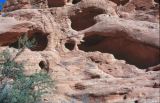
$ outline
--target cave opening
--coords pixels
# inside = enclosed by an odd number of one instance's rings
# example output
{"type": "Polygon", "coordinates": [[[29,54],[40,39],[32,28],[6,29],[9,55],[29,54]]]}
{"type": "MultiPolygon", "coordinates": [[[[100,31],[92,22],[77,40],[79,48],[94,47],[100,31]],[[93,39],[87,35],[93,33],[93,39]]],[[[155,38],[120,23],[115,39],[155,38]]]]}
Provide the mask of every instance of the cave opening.
{"type": "Polygon", "coordinates": [[[110,53],[114,55],[116,59],[124,60],[129,64],[137,66],[138,68],[145,69],[149,67],[157,65],[160,63],[160,58],[159,60],[160,54],[159,49],[154,47],[149,46],[136,41],[127,39],[128,38],[120,37],[109,37],[98,34],[92,34],[94,35],[89,35],[84,37],[84,42],[82,42],[79,46],[78,44],[79,49],[86,52],[90,52],[99,51],[103,53],[110,53]]]}
{"type": "Polygon", "coordinates": [[[89,51],[91,47],[96,45],[103,41],[106,37],[105,36],[101,36],[96,34],[91,36],[86,37],[85,36],[83,40],[86,41],[82,43],[79,47],[80,49],[84,48],[85,51],[89,51]],[[88,49],[85,47],[90,47],[88,49]]]}
{"type": "Polygon", "coordinates": [[[39,64],[39,66],[41,69],[46,71],[49,72],[49,63],[45,61],[40,61],[39,64]]]}
{"type": "Polygon", "coordinates": [[[74,50],[75,44],[75,42],[73,41],[68,41],[65,43],[65,47],[69,50],[71,51],[74,50]]]}
{"type": "Polygon", "coordinates": [[[154,0],[155,2],[159,4],[160,2],[159,0],[154,0]]]}
{"type": "MultiPolygon", "coordinates": [[[[41,51],[45,50],[46,46],[47,48],[48,42],[47,34],[45,34],[41,32],[36,32],[32,34],[33,35],[28,37],[29,39],[27,40],[32,41],[34,38],[35,42],[33,45],[34,46],[28,49],[31,49],[33,51],[41,51]]],[[[14,48],[19,49],[19,45],[18,40],[14,42],[9,45],[9,47],[13,47],[14,48]]]]}
{"type": "Polygon", "coordinates": [[[73,0],[72,3],[75,4],[79,3],[81,0],[73,0]]]}
{"type": "Polygon", "coordinates": [[[94,7],[89,7],[87,8],[83,8],[82,10],[75,12],[75,14],[70,16],[71,22],[71,26],[74,30],[78,31],[83,30],[92,26],[97,23],[96,22],[94,19],[94,17],[100,14],[103,14],[105,11],[102,9],[94,7]]]}

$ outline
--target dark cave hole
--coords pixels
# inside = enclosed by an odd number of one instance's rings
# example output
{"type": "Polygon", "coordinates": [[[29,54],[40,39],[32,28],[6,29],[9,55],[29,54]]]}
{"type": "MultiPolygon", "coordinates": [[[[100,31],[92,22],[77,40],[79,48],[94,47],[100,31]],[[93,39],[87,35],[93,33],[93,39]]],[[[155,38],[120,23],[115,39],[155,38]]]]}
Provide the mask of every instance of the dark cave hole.
{"type": "Polygon", "coordinates": [[[72,24],[71,22],[71,26],[73,29],[78,31],[83,30],[94,25],[96,22],[94,19],[94,17],[100,14],[104,14],[102,13],[106,12],[102,9],[94,7],[88,7],[90,8],[85,8],[80,11],[78,11],[74,14],[76,15],[71,15],[70,17],[72,24]]]}
{"type": "MultiPolygon", "coordinates": [[[[35,32],[30,38],[29,36],[29,40],[31,40],[35,39],[35,44],[32,45],[34,46],[28,49],[31,49],[33,51],[41,51],[45,50],[46,46],[47,48],[48,42],[47,34],[45,34],[41,32],[35,32]]],[[[19,49],[18,44],[18,39],[17,41],[9,45],[9,47],[13,47],[14,48],[19,49]]]]}
{"type": "Polygon", "coordinates": [[[44,70],[48,72],[49,70],[49,63],[48,63],[44,61],[40,61],[39,66],[42,70],[44,70]]]}
{"type": "Polygon", "coordinates": [[[86,48],[86,46],[90,47],[95,45],[99,43],[105,39],[105,36],[94,35],[92,36],[86,37],[84,38],[85,42],[81,45],[84,45],[86,48]]]}
{"type": "Polygon", "coordinates": [[[160,63],[160,58],[159,60],[160,54],[159,49],[157,48],[152,47],[147,45],[145,45],[136,41],[129,40],[123,37],[108,37],[97,34],[92,34],[94,35],[91,35],[84,37],[84,42],[79,45],[78,44],[79,49],[84,51],[86,52],[90,52],[99,51],[103,53],[110,53],[114,55],[117,59],[125,60],[129,64],[137,66],[138,68],[145,69],[149,67],[157,65],[160,63]]]}
{"type": "Polygon", "coordinates": [[[45,61],[40,61],[39,66],[41,69],[45,68],[45,63],[46,65],[45,61]]]}
{"type": "Polygon", "coordinates": [[[72,3],[75,4],[80,2],[82,0],[73,0],[72,3]]]}
{"type": "Polygon", "coordinates": [[[155,2],[159,4],[160,2],[160,0],[154,0],[155,2]]]}
{"type": "Polygon", "coordinates": [[[65,43],[65,47],[70,50],[72,50],[70,51],[74,50],[75,44],[76,43],[72,41],[68,41],[65,43]]]}

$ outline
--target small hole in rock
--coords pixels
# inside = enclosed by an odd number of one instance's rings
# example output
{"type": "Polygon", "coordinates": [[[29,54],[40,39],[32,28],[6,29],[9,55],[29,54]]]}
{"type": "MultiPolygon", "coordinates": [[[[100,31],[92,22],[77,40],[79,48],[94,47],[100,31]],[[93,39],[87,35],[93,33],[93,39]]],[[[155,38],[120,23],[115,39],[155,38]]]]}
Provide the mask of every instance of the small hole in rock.
{"type": "Polygon", "coordinates": [[[104,36],[100,34],[91,34],[84,37],[84,42],[79,45],[78,44],[79,49],[84,51],[86,52],[90,52],[99,51],[103,53],[110,53],[114,55],[115,57],[115,58],[124,60],[128,63],[136,66],[143,69],[143,68],[145,69],[152,66],[158,65],[160,62],[160,53],[158,48],[142,43],[139,42],[134,40],[130,40],[124,37],[110,37],[104,36]]]}
{"type": "Polygon", "coordinates": [[[135,100],[134,103],[139,103],[139,101],[137,100],[135,100]]]}
{"type": "Polygon", "coordinates": [[[73,50],[75,46],[75,43],[73,41],[69,41],[65,43],[65,47],[70,50],[73,50]]]}
{"type": "Polygon", "coordinates": [[[100,75],[91,75],[91,78],[94,79],[101,78],[100,75]]]}
{"type": "Polygon", "coordinates": [[[47,71],[48,73],[49,69],[49,63],[44,61],[40,61],[39,65],[41,69],[47,71]]]}

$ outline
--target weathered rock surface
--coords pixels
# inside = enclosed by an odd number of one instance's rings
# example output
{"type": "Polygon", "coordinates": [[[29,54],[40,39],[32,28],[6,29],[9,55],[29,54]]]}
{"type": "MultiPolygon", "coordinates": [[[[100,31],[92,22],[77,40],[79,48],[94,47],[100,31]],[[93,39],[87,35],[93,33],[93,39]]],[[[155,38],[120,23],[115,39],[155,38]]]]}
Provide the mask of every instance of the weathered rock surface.
{"type": "Polygon", "coordinates": [[[159,103],[160,98],[159,94],[160,84],[160,68],[159,63],[160,65],[159,22],[159,5],[157,1],[149,0],[147,2],[144,0],[68,0],[48,0],[44,2],[40,2],[38,6],[31,2],[25,1],[12,4],[8,3],[5,7],[4,11],[9,11],[4,13],[3,17],[0,17],[0,52],[4,50],[10,46],[9,50],[17,52],[18,38],[25,33],[28,34],[29,38],[35,38],[37,42],[36,46],[30,49],[26,49],[16,60],[18,62],[25,61],[25,73],[28,75],[43,69],[42,63],[48,62],[48,68],[47,69],[52,78],[56,81],[55,93],[44,96],[44,103],[60,103],[65,102],[86,103],[86,99],[91,103],[159,103]],[[23,10],[22,7],[17,8],[15,6],[26,3],[27,6],[23,10]]]}

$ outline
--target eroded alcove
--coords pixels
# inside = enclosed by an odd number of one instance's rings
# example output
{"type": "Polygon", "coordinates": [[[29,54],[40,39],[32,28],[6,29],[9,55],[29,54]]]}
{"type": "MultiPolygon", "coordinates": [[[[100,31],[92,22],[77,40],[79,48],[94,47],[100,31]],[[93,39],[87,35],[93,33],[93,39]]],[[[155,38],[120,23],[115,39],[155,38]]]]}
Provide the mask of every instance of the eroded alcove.
{"type": "Polygon", "coordinates": [[[80,10],[77,10],[74,15],[72,15],[70,16],[71,22],[71,26],[73,29],[78,31],[83,30],[94,25],[96,22],[94,19],[94,17],[100,14],[103,14],[105,11],[103,9],[95,7],[87,7],[89,8],[84,8],[80,10]]]}
{"type": "Polygon", "coordinates": [[[160,2],[159,0],[154,0],[155,2],[159,4],[160,2]]]}
{"type": "MultiPolygon", "coordinates": [[[[30,36],[28,37],[30,42],[31,41],[34,39],[35,39],[35,44],[34,42],[33,47],[29,48],[33,51],[41,51],[45,50],[46,46],[47,48],[48,42],[47,34],[45,34],[41,32],[37,31],[39,32],[35,32],[30,36]]],[[[18,44],[18,40],[13,43],[9,44],[9,47],[12,47],[18,49],[19,48],[18,44]]]]}
{"type": "Polygon", "coordinates": [[[124,37],[110,37],[104,36],[100,34],[93,34],[91,35],[85,36],[84,39],[85,42],[81,43],[81,45],[79,45],[79,49],[84,51],[86,52],[90,52],[99,51],[103,53],[110,53],[114,55],[115,57],[115,58],[124,60],[128,63],[136,66],[143,69],[148,67],[156,65],[160,63],[160,58],[159,60],[160,54],[159,49],[151,46],[134,40],[128,39],[124,37]]]}
{"type": "Polygon", "coordinates": [[[75,42],[71,40],[69,42],[68,40],[65,44],[65,47],[70,50],[72,50],[70,51],[74,50],[75,44],[75,42]]]}

